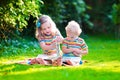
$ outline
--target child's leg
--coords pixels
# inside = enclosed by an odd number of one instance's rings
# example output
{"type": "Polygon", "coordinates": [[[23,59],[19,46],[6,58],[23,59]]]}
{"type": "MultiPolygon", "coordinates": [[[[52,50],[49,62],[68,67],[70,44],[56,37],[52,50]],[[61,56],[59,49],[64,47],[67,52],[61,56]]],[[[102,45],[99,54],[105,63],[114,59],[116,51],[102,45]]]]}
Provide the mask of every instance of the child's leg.
{"type": "Polygon", "coordinates": [[[71,66],[75,66],[79,65],[80,59],[81,58],[73,57],[65,57],[67,58],[63,58],[63,64],[65,64],[71,66]]]}
{"type": "Polygon", "coordinates": [[[52,65],[52,60],[49,60],[45,59],[46,66],[47,65],[52,65]]]}
{"type": "Polygon", "coordinates": [[[27,64],[38,64],[38,63],[36,59],[37,58],[35,58],[27,60],[30,62],[27,64]]]}
{"type": "Polygon", "coordinates": [[[65,61],[67,65],[69,65],[73,66],[74,64],[74,62],[70,60],[67,60],[65,61]]]}
{"type": "Polygon", "coordinates": [[[68,65],[66,66],[72,66],[73,65],[73,61],[72,61],[71,57],[63,56],[62,58],[62,62],[64,66],[68,65]]]}
{"type": "Polygon", "coordinates": [[[20,64],[31,64],[31,61],[33,60],[34,63],[34,59],[27,59],[28,60],[23,60],[17,63],[20,64]]]}
{"type": "Polygon", "coordinates": [[[44,59],[40,58],[36,58],[37,63],[42,65],[46,65],[44,59]]]}
{"type": "Polygon", "coordinates": [[[61,66],[62,64],[62,57],[60,57],[57,59],[52,61],[52,65],[55,66],[61,66]]]}
{"type": "Polygon", "coordinates": [[[37,63],[43,65],[51,65],[52,63],[52,61],[50,60],[40,58],[36,58],[37,63]]]}
{"type": "Polygon", "coordinates": [[[23,62],[20,63],[23,64],[32,64],[30,65],[35,64],[44,64],[41,58],[40,60],[37,58],[32,58],[34,59],[29,59],[23,62]]]}
{"type": "Polygon", "coordinates": [[[60,66],[62,65],[62,57],[59,57],[57,60],[57,65],[60,66]]]}

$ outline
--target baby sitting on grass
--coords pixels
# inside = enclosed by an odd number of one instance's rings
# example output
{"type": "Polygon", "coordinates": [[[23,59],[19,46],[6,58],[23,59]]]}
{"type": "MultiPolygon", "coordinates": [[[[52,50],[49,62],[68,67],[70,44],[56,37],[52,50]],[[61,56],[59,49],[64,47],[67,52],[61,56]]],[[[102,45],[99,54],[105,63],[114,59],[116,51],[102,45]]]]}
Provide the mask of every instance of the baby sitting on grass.
{"type": "Polygon", "coordinates": [[[82,59],[81,61],[82,56],[88,53],[88,47],[84,40],[78,36],[80,35],[82,31],[78,23],[74,21],[70,21],[66,27],[66,29],[65,27],[67,37],[63,40],[62,46],[62,50],[64,54],[63,54],[62,58],[62,62],[66,65],[70,65],[74,66],[77,65],[82,64],[82,59]]]}

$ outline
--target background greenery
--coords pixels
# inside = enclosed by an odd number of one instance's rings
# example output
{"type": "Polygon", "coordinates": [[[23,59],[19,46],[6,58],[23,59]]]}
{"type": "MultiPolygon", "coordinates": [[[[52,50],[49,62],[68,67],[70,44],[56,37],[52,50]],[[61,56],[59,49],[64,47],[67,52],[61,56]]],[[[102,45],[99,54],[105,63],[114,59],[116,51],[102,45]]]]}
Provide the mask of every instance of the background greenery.
{"type": "Polygon", "coordinates": [[[51,80],[55,79],[59,80],[63,79],[66,80],[67,78],[70,80],[74,80],[72,79],[79,80],[79,79],[86,80],[117,80],[119,79],[120,71],[120,58],[119,60],[120,53],[119,55],[120,47],[119,49],[120,41],[120,0],[1,0],[0,3],[0,80],[14,80],[19,79],[17,80],[24,79],[37,80],[41,79],[42,80],[47,79],[51,80]],[[38,17],[38,16],[42,14],[46,14],[50,16],[54,21],[64,37],[66,36],[65,29],[64,29],[67,24],[70,20],[74,20],[78,22],[81,26],[83,32],[80,37],[81,37],[85,40],[89,47],[89,54],[83,57],[83,59],[85,59],[89,61],[83,65],[75,67],[54,67],[50,66],[30,65],[32,66],[14,64],[20,60],[29,59],[27,58],[35,57],[40,53],[42,53],[42,51],[34,36],[35,30],[35,24],[38,17]],[[45,76],[50,76],[49,78],[45,76]]]}
{"type": "Polygon", "coordinates": [[[64,28],[70,20],[74,20],[78,22],[81,26],[83,30],[83,33],[88,34],[95,33],[113,34],[113,37],[114,35],[116,39],[119,39],[120,37],[119,32],[120,34],[120,22],[119,18],[120,12],[120,0],[97,0],[87,1],[89,0],[8,0],[4,0],[0,2],[0,36],[1,40],[0,41],[4,40],[5,41],[9,40],[7,39],[19,38],[22,36],[34,37],[35,25],[35,23],[39,15],[44,14],[50,15],[53,20],[54,20],[61,32],[62,32],[63,36],[65,36],[65,32],[64,28]]]}

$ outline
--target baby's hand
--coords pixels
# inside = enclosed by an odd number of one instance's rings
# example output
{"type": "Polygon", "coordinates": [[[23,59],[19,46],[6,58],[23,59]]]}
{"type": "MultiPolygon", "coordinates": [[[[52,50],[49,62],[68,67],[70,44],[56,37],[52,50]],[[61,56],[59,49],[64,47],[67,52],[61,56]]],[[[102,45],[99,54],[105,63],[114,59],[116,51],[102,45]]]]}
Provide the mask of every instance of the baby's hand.
{"type": "Polygon", "coordinates": [[[78,57],[81,55],[75,52],[73,52],[74,55],[78,57]]]}
{"type": "Polygon", "coordinates": [[[56,36],[56,37],[55,41],[59,43],[63,42],[61,41],[64,39],[59,36],[56,36]]]}
{"type": "Polygon", "coordinates": [[[77,53],[78,54],[82,54],[82,50],[78,49],[79,48],[74,48],[73,52],[77,53]]]}
{"type": "Polygon", "coordinates": [[[56,48],[56,42],[54,42],[51,44],[51,48],[56,48]]]}

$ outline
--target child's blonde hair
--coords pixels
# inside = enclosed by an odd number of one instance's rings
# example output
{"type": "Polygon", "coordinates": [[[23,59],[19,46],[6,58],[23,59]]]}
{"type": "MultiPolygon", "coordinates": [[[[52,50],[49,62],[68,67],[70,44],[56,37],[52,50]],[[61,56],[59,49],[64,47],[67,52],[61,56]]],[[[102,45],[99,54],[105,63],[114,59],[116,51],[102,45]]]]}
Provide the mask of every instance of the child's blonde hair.
{"type": "Polygon", "coordinates": [[[44,34],[41,33],[41,25],[46,22],[49,22],[53,30],[52,29],[53,33],[52,32],[53,37],[57,32],[59,35],[59,31],[56,26],[56,25],[52,19],[47,15],[42,15],[38,20],[40,24],[40,26],[36,28],[36,32],[35,35],[38,40],[42,39],[43,37],[44,39],[44,34]]]}
{"type": "Polygon", "coordinates": [[[75,21],[73,21],[73,20],[69,22],[65,29],[67,30],[65,31],[72,32],[70,33],[76,36],[79,36],[80,35],[82,31],[79,24],[75,21]]]}

